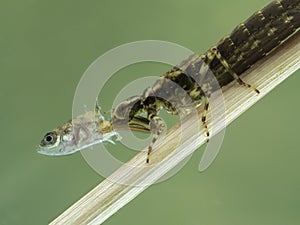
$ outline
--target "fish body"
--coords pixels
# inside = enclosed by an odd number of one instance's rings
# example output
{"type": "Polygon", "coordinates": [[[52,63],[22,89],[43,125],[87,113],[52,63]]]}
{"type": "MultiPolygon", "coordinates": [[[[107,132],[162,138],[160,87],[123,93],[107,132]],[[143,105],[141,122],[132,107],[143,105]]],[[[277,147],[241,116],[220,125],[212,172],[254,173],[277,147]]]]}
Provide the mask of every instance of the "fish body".
{"type": "Polygon", "coordinates": [[[66,155],[71,154],[88,147],[102,142],[107,141],[113,142],[112,139],[114,136],[119,138],[117,132],[113,131],[111,127],[104,120],[100,113],[96,111],[89,111],[75,118],[45,134],[38,147],[37,152],[42,154],[49,155],[66,155]]]}

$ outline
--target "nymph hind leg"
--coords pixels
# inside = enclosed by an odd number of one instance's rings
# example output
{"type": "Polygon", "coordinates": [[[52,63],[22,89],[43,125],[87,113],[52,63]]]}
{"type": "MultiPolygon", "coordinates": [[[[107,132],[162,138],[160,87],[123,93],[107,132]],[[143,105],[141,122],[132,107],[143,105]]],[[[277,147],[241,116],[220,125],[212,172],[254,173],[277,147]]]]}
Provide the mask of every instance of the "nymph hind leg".
{"type": "Polygon", "coordinates": [[[207,59],[210,63],[212,61],[215,56],[227,70],[231,75],[239,84],[248,88],[250,88],[256,92],[258,94],[261,92],[256,88],[245,82],[234,72],[226,61],[222,56],[219,50],[214,46],[207,52],[206,57],[207,55],[207,59]]]}

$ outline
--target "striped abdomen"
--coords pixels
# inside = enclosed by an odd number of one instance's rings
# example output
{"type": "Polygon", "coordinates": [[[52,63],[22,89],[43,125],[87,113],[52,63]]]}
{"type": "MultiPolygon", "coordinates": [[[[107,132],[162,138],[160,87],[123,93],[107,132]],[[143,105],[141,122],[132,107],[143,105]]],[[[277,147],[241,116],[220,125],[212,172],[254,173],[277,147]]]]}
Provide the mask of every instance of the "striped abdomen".
{"type": "MultiPolygon", "coordinates": [[[[261,10],[252,15],[249,19],[239,25],[233,30],[231,34],[225,37],[218,43],[216,47],[220,54],[230,67],[232,71],[239,75],[248,69],[259,60],[275,49],[286,39],[296,31],[300,26],[300,0],[283,0],[279,1],[274,1],[261,10]]],[[[229,72],[220,61],[220,60],[215,57],[209,65],[211,70],[213,71],[221,87],[232,81],[233,79],[229,72]]]]}

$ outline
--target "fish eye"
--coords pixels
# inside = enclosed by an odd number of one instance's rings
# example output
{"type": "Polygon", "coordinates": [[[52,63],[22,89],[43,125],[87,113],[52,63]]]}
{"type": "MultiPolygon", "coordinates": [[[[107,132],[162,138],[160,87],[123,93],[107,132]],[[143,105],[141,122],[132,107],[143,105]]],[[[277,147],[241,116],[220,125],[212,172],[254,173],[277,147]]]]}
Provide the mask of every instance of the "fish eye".
{"type": "Polygon", "coordinates": [[[44,137],[44,139],[43,139],[46,144],[54,144],[57,138],[54,132],[51,132],[47,133],[44,137]]]}
{"type": "Polygon", "coordinates": [[[53,141],[53,137],[51,135],[47,135],[45,138],[46,141],[48,142],[52,142],[53,141]]]}

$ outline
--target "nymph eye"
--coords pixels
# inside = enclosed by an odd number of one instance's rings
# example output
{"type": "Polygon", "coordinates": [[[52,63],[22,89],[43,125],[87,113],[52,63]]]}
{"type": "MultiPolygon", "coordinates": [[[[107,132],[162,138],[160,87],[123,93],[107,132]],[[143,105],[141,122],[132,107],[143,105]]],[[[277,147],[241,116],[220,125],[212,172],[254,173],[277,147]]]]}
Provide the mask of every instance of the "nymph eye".
{"type": "Polygon", "coordinates": [[[56,136],[54,132],[51,132],[47,133],[44,137],[44,142],[47,144],[51,144],[55,143],[57,137],[56,136]]]}

